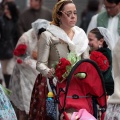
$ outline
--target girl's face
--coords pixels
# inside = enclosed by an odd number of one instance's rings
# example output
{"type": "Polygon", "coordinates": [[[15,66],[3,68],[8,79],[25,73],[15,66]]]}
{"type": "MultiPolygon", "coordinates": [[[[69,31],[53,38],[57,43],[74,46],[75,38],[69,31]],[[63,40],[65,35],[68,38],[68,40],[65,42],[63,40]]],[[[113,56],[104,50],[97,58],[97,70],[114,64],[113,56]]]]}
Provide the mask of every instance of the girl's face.
{"type": "Polygon", "coordinates": [[[73,3],[69,3],[65,5],[62,11],[59,11],[63,14],[59,17],[61,24],[60,22],[60,27],[64,29],[70,28],[74,26],[75,26],[75,25],[77,21],[77,14],[76,7],[73,3]]]}
{"type": "Polygon", "coordinates": [[[95,35],[96,34],[94,34],[90,32],[88,35],[89,43],[90,49],[91,51],[99,49],[99,47],[102,47],[103,45],[103,39],[98,40],[95,35]]]}

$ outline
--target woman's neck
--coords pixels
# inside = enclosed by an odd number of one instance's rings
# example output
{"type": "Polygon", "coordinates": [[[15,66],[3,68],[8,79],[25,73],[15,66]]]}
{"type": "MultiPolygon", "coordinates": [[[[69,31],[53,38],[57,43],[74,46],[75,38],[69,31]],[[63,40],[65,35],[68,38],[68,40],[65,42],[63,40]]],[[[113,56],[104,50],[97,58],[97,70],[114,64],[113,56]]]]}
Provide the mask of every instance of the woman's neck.
{"type": "Polygon", "coordinates": [[[70,30],[67,30],[65,31],[67,35],[71,34],[73,32],[71,28],[70,30]]]}
{"type": "Polygon", "coordinates": [[[71,40],[72,40],[74,35],[74,31],[71,29],[70,31],[66,31],[66,33],[71,40]]]}
{"type": "Polygon", "coordinates": [[[74,30],[73,32],[72,28],[63,28],[61,25],[61,27],[65,32],[71,40],[72,40],[72,39],[74,35],[74,30]]]}

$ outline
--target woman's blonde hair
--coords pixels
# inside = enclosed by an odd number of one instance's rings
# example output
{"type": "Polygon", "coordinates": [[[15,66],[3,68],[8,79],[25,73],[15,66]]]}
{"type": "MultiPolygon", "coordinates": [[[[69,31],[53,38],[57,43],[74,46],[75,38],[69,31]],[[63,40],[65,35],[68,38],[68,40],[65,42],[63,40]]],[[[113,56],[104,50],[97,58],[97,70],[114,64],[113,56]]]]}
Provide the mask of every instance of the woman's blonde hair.
{"type": "Polygon", "coordinates": [[[59,26],[60,20],[58,19],[58,15],[59,17],[62,13],[61,12],[64,6],[69,3],[73,3],[73,1],[71,0],[59,0],[56,4],[53,9],[52,17],[52,21],[51,24],[53,24],[57,26],[59,26]]]}

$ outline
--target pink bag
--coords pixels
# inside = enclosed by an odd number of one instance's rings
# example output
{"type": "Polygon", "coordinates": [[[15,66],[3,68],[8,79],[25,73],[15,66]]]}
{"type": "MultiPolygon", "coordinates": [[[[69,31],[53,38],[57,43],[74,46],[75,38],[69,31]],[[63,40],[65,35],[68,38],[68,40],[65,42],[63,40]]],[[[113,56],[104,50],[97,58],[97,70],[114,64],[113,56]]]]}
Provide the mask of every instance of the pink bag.
{"type": "Polygon", "coordinates": [[[71,119],[72,120],[98,120],[88,112],[87,111],[86,109],[81,109],[77,112],[73,112],[71,119]]]}

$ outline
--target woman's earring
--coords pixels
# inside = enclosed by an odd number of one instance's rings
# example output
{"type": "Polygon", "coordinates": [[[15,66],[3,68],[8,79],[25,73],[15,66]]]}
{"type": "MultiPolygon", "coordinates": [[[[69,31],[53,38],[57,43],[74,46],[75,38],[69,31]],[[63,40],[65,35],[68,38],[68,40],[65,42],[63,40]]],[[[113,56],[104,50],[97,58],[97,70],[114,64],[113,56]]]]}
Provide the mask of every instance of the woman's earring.
{"type": "Polygon", "coordinates": [[[99,45],[98,47],[101,48],[103,46],[99,45]]]}
{"type": "Polygon", "coordinates": [[[61,20],[59,18],[59,25],[61,25],[61,20]]]}

